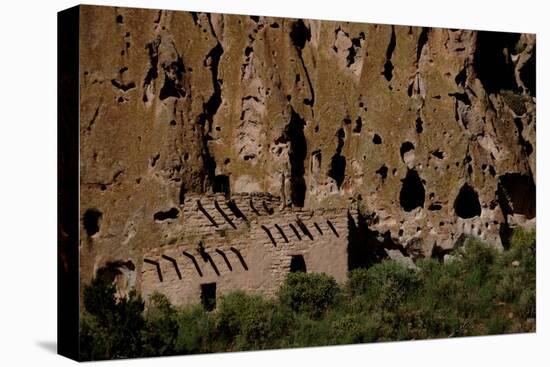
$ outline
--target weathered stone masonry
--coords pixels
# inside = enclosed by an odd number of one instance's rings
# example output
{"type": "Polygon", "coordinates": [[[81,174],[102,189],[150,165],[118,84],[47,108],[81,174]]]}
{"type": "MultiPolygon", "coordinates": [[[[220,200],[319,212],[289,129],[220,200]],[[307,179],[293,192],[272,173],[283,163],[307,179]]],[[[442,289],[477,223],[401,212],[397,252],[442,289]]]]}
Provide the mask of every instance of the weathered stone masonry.
{"type": "Polygon", "coordinates": [[[178,236],[170,240],[173,244],[155,248],[145,253],[141,276],[141,290],[145,299],[153,292],[164,293],[174,305],[200,302],[201,284],[216,284],[217,296],[237,289],[273,296],[291,269],[292,256],[302,255],[307,271],[326,273],[335,277],[337,281],[345,281],[348,265],[347,251],[348,239],[348,208],[308,210],[285,208],[281,210],[279,198],[263,194],[237,194],[228,199],[222,194],[208,195],[190,195],[186,198],[181,215],[168,225],[179,227],[178,236]]]}

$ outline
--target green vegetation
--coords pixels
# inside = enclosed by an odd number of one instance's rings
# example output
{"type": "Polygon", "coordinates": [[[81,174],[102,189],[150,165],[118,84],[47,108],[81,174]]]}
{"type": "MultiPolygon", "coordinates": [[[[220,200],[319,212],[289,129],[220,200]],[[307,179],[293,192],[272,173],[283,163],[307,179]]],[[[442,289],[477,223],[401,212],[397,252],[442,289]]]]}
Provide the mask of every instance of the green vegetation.
{"type": "Polygon", "coordinates": [[[102,359],[296,347],[493,334],[534,331],[535,305],[535,233],[516,229],[511,239],[510,249],[500,252],[477,239],[468,237],[445,264],[433,259],[418,260],[416,271],[389,260],[384,261],[369,268],[351,271],[346,285],[338,285],[333,278],[323,274],[290,273],[275,298],[270,299],[237,291],[222,297],[215,311],[207,312],[199,305],[182,308],[173,307],[164,296],[159,294],[152,296],[146,313],[143,301],[132,292],[126,299],[116,300],[114,286],[96,278],[84,292],[84,311],[81,323],[81,351],[83,359],[102,359]]]}

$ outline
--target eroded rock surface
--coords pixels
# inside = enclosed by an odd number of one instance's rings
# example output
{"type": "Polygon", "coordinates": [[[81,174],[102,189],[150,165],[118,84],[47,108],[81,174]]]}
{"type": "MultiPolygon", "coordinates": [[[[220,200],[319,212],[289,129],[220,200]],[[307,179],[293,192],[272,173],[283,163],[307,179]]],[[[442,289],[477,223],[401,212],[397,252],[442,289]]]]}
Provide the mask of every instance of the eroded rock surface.
{"type": "Polygon", "coordinates": [[[322,210],[330,208],[349,208],[349,267],[360,266],[388,255],[415,258],[430,256],[443,257],[464,234],[474,234],[498,246],[506,245],[509,225],[535,225],[535,132],[535,35],[278,18],[86,6],[81,7],[81,120],[80,124],[81,164],[81,260],[82,282],[87,284],[99,269],[109,268],[119,282],[141,288],[145,254],[185,242],[181,235],[190,226],[188,198],[220,192],[228,199],[239,193],[263,193],[277,198],[277,210],[322,210]]]}

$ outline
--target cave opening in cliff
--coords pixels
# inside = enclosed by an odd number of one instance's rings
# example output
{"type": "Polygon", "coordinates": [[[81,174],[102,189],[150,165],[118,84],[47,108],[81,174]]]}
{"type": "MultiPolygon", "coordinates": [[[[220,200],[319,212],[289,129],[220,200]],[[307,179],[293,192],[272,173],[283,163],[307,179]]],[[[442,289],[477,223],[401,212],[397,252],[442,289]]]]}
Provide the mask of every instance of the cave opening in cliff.
{"type": "Polygon", "coordinates": [[[201,297],[200,295],[202,305],[206,311],[213,311],[216,306],[216,283],[205,283],[201,285],[201,297]]]}
{"type": "Polygon", "coordinates": [[[311,37],[311,33],[309,28],[305,24],[302,19],[298,19],[297,21],[293,23],[292,28],[289,35],[295,47],[302,50],[305,46],[306,41],[309,41],[311,37]]]}
{"type": "Polygon", "coordinates": [[[299,207],[304,207],[306,188],[304,176],[305,170],[304,162],[306,158],[307,148],[307,144],[304,132],[305,120],[291,108],[291,117],[290,121],[286,127],[283,140],[289,141],[290,143],[289,157],[291,169],[291,175],[290,179],[291,189],[291,200],[293,205],[299,207]]]}
{"type": "Polygon", "coordinates": [[[230,185],[229,176],[225,175],[216,175],[214,178],[213,191],[216,193],[223,193],[227,199],[230,197],[230,185]]]}
{"type": "Polygon", "coordinates": [[[291,273],[300,272],[307,272],[307,270],[305,262],[303,255],[292,255],[291,258],[290,267],[290,271],[291,273]]]}
{"type": "Polygon", "coordinates": [[[468,184],[464,184],[461,188],[455,200],[454,205],[455,212],[458,217],[465,219],[472,218],[481,215],[481,207],[478,195],[476,191],[468,184]]]}
{"type": "Polygon", "coordinates": [[[405,211],[409,212],[418,207],[423,207],[425,199],[425,189],[423,184],[416,170],[408,169],[406,177],[402,181],[402,186],[399,197],[401,206],[405,211]]]}
{"type": "Polygon", "coordinates": [[[532,176],[518,173],[509,173],[499,177],[498,183],[497,194],[498,200],[502,210],[505,215],[514,214],[524,215],[528,219],[533,219],[536,215],[536,190],[535,183],[532,176]]]}
{"type": "Polygon", "coordinates": [[[102,212],[95,208],[87,209],[83,216],[83,225],[86,232],[89,237],[90,237],[99,232],[101,217],[102,219],[102,212]]]}
{"type": "Polygon", "coordinates": [[[331,162],[331,166],[329,171],[328,176],[332,178],[336,181],[338,188],[341,188],[345,175],[346,161],[345,157],[337,153],[332,157],[331,162]]]}
{"type": "Polygon", "coordinates": [[[515,78],[514,69],[514,65],[511,56],[515,51],[515,46],[519,40],[520,34],[499,32],[479,31],[477,34],[476,48],[474,56],[474,68],[477,76],[488,93],[497,93],[503,90],[517,90],[518,88],[515,78]]]}
{"type": "Polygon", "coordinates": [[[328,172],[328,176],[334,179],[339,189],[341,188],[343,182],[345,177],[346,159],[341,153],[343,148],[345,136],[344,130],[341,127],[336,134],[338,141],[336,152],[333,156],[331,160],[331,164],[330,168],[328,172]]]}
{"type": "Polygon", "coordinates": [[[179,215],[179,210],[174,207],[166,211],[159,211],[155,213],[154,213],[153,217],[155,221],[163,221],[171,219],[176,219],[179,215]]]}
{"type": "Polygon", "coordinates": [[[402,159],[404,159],[404,155],[408,152],[415,149],[414,144],[408,141],[407,141],[403,143],[402,144],[400,148],[400,154],[402,159]]]}

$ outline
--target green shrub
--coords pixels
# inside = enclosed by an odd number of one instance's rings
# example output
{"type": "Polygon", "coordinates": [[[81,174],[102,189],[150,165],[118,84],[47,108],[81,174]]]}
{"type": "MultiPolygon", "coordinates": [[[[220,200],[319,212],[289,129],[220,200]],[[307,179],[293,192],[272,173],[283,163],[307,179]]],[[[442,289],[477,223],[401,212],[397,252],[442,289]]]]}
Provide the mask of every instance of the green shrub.
{"type": "Polygon", "coordinates": [[[335,303],[339,288],[334,278],[325,274],[311,273],[303,273],[290,273],[285,280],[279,292],[279,299],[282,304],[289,307],[296,312],[302,312],[308,314],[312,317],[317,318],[321,317],[328,308],[335,303]]]}
{"type": "Polygon", "coordinates": [[[418,283],[418,277],[415,271],[406,267],[399,263],[391,260],[386,260],[369,268],[368,270],[362,269],[353,270],[349,275],[349,279],[346,287],[348,291],[352,296],[356,296],[360,295],[365,297],[380,308],[387,310],[394,309],[401,302],[403,298],[413,293],[418,283]]]}
{"type": "Polygon", "coordinates": [[[143,356],[163,356],[175,354],[175,346],[178,330],[176,322],[176,309],[170,304],[168,299],[163,294],[155,293],[150,297],[145,326],[142,332],[143,352],[143,356]]]}
{"type": "Polygon", "coordinates": [[[273,347],[275,340],[286,332],[293,320],[293,316],[290,310],[284,308],[272,301],[266,300],[260,296],[256,295],[248,295],[243,292],[237,291],[222,297],[220,304],[216,312],[216,330],[219,337],[229,346],[234,346],[237,350],[256,349],[264,349],[269,347],[273,347]]]}
{"type": "Polygon", "coordinates": [[[179,310],[174,319],[177,326],[177,333],[174,346],[175,354],[187,354],[209,352],[216,349],[213,344],[215,323],[213,316],[200,305],[195,305],[179,310]]]}

